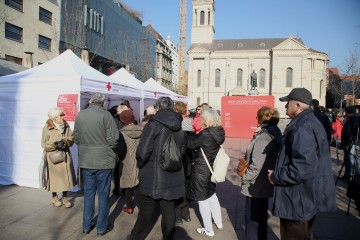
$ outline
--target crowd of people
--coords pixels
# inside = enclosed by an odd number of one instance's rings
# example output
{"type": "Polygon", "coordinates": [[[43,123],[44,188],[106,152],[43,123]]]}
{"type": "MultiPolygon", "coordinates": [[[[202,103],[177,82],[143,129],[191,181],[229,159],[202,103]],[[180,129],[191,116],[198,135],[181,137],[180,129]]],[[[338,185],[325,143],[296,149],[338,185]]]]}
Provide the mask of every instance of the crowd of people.
{"type": "MultiPolygon", "coordinates": [[[[195,117],[189,117],[187,104],[182,102],[175,103],[168,97],[160,97],[153,106],[146,109],[143,119],[138,123],[135,119],[133,111],[128,101],[107,110],[103,108],[105,99],[104,95],[96,93],[92,95],[87,108],[80,111],[76,118],[73,133],[64,118],[64,111],[60,108],[52,108],[48,114],[49,118],[43,129],[41,144],[44,150],[41,175],[43,189],[52,192],[52,204],[56,207],[72,208],[73,204],[66,194],[78,184],[84,193],[83,220],[83,234],[89,234],[95,227],[98,235],[103,236],[115,227],[109,221],[111,180],[113,175],[113,195],[123,195],[125,200],[123,211],[131,215],[138,207],[138,217],[127,239],[133,240],[146,239],[151,230],[151,223],[161,215],[161,224],[163,239],[174,239],[175,226],[191,221],[189,207],[191,202],[196,203],[199,209],[202,225],[193,230],[200,234],[211,238],[215,235],[214,226],[221,231],[223,226],[220,203],[216,193],[217,184],[211,181],[211,173],[205,161],[204,154],[212,167],[217,154],[225,139],[225,131],[221,124],[219,113],[206,103],[197,106],[195,117]],[[175,146],[182,156],[182,167],[176,171],[165,170],[159,163],[163,158],[164,147],[170,136],[175,140],[175,146]],[[70,149],[74,142],[78,147],[78,161],[79,171],[76,175],[70,149]],[[58,163],[53,160],[53,155],[60,152],[66,153],[58,163]],[[98,200],[97,218],[95,223],[95,199],[96,193],[98,200]]],[[[285,103],[286,114],[292,119],[282,134],[278,126],[280,115],[276,108],[265,106],[256,111],[257,128],[251,141],[248,146],[244,157],[248,165],[245,174],[240,177],[241,192],[245,197],[245,239],[267,239],[267,226],[269,199],[273,197],[272,214],[280,218],[280,229],[281,239],[312,239],[312,225],[318,212],[335,210],[335,187],[331,164],[329,145],[335,142],[343,147],[345,155],[345,174],[342,180],[349,180],[352,173],[359,173],[354,158],[355,147],[353,135],[358,117],[354,107],[345,108],[346,123],[340,112],[324,111],[306,88],[295,88],[286,96],[279,99],[285,103]]]]}

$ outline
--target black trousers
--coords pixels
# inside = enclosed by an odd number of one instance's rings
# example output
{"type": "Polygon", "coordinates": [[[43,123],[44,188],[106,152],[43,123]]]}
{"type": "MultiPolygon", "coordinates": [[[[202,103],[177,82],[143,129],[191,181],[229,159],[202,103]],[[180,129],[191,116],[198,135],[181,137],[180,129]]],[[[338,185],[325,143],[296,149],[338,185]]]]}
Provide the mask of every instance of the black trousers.
{"type": "Polygon", "coordinates": [[[147,228],[153,223],[154,225],[160,214],[162,215],[161,226],[162,228],[163,240],[172,240],[174,236],[175,226],[175,214],[174,201],[169,201],[161,199],[154,199],[150,197],[139,194],[140,202],[139,201],[140,210],[136,222],[132,231],[130,239],[133,240],[144,240],[150,232],[152,230],[147,228]]]}
{"type": "Polygon", "coordinates": [[[246,197],[245,216],[245,239],[250,240],[267,240],[267,225],[268,213],[267,215],[268,207],[268,198],[262,198],[246,197]]]}
{"type": "Polygon", "coordinates": [[[280,218],[280,230],[281,240],[291,240],[295,239],[302,240],[309,240],[313,239],[312,231],[312,227],[315,219],[315,215],[313,218],[307,221],[296,221],[280,218]]]}

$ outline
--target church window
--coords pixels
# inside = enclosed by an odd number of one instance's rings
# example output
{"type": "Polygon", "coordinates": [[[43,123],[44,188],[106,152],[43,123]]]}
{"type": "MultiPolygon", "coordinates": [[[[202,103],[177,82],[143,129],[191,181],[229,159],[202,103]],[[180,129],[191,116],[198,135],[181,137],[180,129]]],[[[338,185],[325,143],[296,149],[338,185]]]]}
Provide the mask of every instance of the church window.
{"type": "Polygon", "coordinates": [[[293,84],[293,69],[289,67],[288,69],[287,67],[286,74],[286,87],[291,88],[293,84]]]}
{"type": "Polygon", "coordinates": [[[204,20],[205,16],[205,12],[203,11],[201,11],[200,14],[200,25],[204,25],[204,22],[205,18],[204,20]]]}
{"type": "Polygon", "coordinates": [[[220,69],[216,69],[215,74],[215,87],[220,87],[220,73],[221,73],[220,69]]]}
{"type": "Polygon", "coordinates": [[[210,25],[210,10],[208,13],[208,25],[210,25]]]}
{"type": "Polygon", "coordinates": [[[260,75],[259,84],[259,88],[265,88],[265,71],[264,69],[260,69],[260,75]]]}
{"type": "Polygon", "coordinates": [[[241,69],[237,69],[237,86],[242,87],[242,82],[243,74],[243,70],[241,69]]]}
{"type": "Polygon", "coordinates": [[[201,85],[201,70],[198,70],[197,73],[197,87],[200,87],[201,85]]]}

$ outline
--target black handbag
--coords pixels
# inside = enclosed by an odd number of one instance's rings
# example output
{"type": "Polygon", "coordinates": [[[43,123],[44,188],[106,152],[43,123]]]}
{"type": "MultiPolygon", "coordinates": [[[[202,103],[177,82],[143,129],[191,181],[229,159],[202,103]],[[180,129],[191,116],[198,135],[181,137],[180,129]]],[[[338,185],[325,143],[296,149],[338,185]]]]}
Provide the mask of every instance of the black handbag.
{"type": "Polygon", "coordinates": [[[54,164],[59,164],[57,163],[65,162],[66,160],[66,153],[63,151],[55,150],[57,151],[49,152],[48,152],[47,156],[50,161],[54,164]]]}

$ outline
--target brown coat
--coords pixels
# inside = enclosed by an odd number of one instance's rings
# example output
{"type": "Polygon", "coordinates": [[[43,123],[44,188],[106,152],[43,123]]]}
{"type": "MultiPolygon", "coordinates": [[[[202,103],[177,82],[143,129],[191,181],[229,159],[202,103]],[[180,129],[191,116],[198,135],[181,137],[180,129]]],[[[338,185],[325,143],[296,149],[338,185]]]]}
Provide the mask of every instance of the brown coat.
{"type": "Polygon", "coordinates": [[[71,153],[69,149],[74,143],[72,132],[68,124],[65,121],[65,126],[66,124],[64,135],[58,130],[50,119],[49,119],[44,127],[42,131],[42,136],[41,145],[44,150],[43,158],[44,164],[42,185],[45,190],[53,192],[62,192],[67,191],[73,188],[76,184],[76,177],[72,160],[71,153]],[[67,147],[65,151],[66,153],[66,161],[56,164],[54,164],[46,158],[48,153],[56,150],[54,143],[54,141],[65,140],[67,147]]]}

